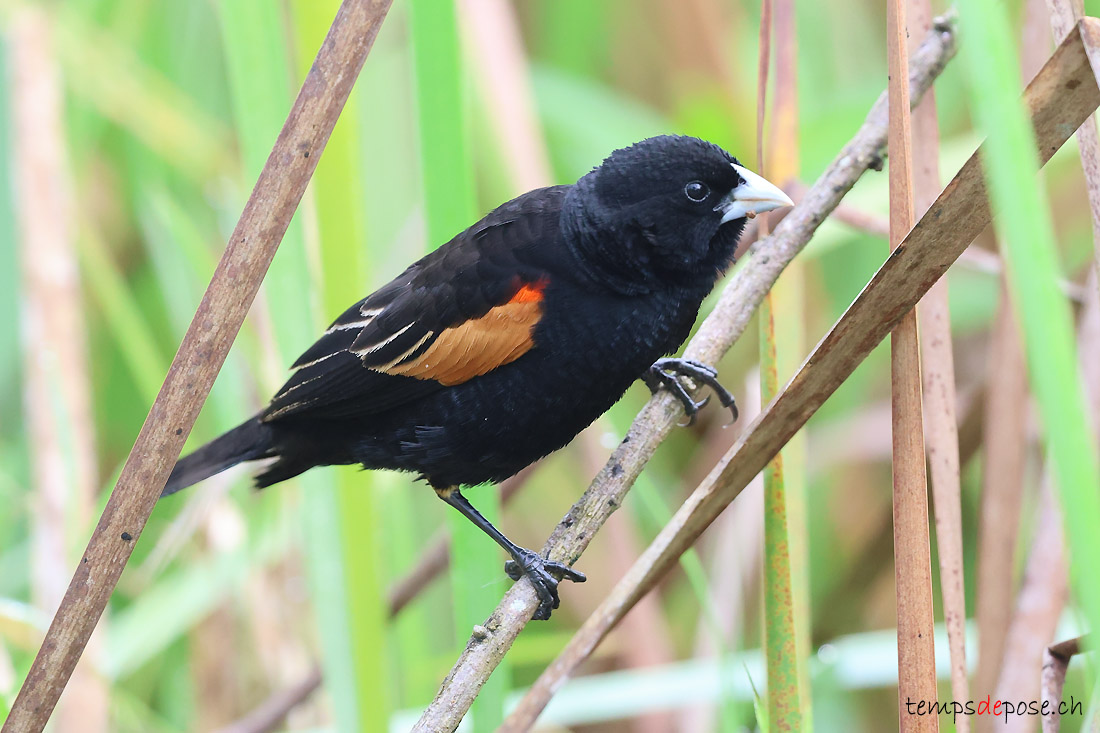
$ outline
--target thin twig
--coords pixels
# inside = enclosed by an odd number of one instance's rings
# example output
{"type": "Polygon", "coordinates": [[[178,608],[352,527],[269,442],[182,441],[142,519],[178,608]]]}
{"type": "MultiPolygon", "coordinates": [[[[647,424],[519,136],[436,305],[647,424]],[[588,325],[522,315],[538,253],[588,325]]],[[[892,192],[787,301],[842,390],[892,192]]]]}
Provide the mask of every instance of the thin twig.
{"type": "Polygon", "coordinates": [[[43,729],[102,613],[230,347],[306,187],[392,0],[344,0],[268,159],[133,448],[39,652],[4,725],[3,733],[37,732],[43,729]]]}
{"type": "MultiPolygon", "coordinates": [[[[714,364],[747,327],[757,306],[788,263],[801,251],[822,221],[867,169],[881,160],[886,140],[886,100],[884,94],[875,104],[859,133],[843,150],[808,193],[803,203],[791,210],[727,286],[715,308],[685,350],[686,357],[714,364]]],[[[649,458],[683,415],[678,401],[666,394],[659,394],[646,405],[617,449],[580,500],[574,505],[544,547],[544,553],[559,561],[575,562],[591,540],[593,534],[622,503],[623,498],[649,458]]],[[[454,731],[483,684],[534,613],[539,600],[525,578],[512,587],[483,626],[486,633],[472,637],[414,730],[422,731],[454,731]]],[[[913,58],[911,68],[914,99],[919,99],[955,52],[954,19],[943,19],[913,58]]]]}
{"type": "MultiPolygon", "coordinates": [[[[631,607],[652,588],[782,446],[793,436],[943,274],[968,244],[991,220],[979,151],[971,157],[933,205],[816,348],[786,387],[766,408],[678,512],[530,690],[501,729],[517,731],[528,729],[550,698],[631,607]]],[[[1100,22],[1085,18],[1028,89],[1025,97],[1033,116],[1040,159],[1044,164],[1100,102],[1100,94],[1085,55],[1084,44],[1100,41],[1100,22]]],[[[798,220],[797,209],[785,221],[798,220]]]]}

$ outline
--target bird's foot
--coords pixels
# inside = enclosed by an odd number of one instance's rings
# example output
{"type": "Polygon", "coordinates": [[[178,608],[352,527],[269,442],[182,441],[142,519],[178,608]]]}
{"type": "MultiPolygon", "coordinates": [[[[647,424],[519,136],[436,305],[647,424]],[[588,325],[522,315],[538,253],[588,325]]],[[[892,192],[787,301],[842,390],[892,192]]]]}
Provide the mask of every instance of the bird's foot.
{"type": "Polygon", "coordinates": [[[709,398],[696,402],[689,393],[679,377],[687,377],[709,387],[717,396],[723,406],[730,409],[732,414],[731,424],[737,420],[739,415],[734,396],[717,380],[717,371],[708,365],[691,360],[678,358],[661,358],[643,376],[643,381],[654,394],[662,386],[668,389],[682,404],[688,419],[687,425],[694,424],[699,410],[708,403],[709,398]]]}
{"type": "Polygon", "coordinates": [[[536,552],[519,547],[514,560],[505,562],[505,571],[510,578],[518,580],[525,575],[531,580],[540,600],[539,606],[533,618],[537,620],[546,620],[550,618],[552,610],[558,608],[560,603],[558,585],[563,578],[579,583],[587,581],[585,575],[562,563],[544,558],[536,552]]]}

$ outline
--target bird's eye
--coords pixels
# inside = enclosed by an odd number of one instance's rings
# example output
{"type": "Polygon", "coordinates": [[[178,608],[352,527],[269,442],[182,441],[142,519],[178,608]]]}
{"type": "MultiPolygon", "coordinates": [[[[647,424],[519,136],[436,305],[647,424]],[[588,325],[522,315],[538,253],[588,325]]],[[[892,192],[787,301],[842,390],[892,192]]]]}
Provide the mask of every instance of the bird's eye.
{"type": "Polygon", "coordinates": [[[687,184],[683,190],[688,199],[697,203],[704,201],[710,195],[710,188],[705,184],[699,181],[694,181],[687,184]]]}

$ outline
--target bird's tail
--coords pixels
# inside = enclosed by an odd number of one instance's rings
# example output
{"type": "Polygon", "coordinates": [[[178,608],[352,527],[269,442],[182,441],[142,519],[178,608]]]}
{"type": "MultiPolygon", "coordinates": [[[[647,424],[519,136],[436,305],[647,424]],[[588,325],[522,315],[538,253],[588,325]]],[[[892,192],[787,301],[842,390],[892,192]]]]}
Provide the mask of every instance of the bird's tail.
{"type": "Polygon", "coordinates": [[[274,449],[271,443],[270,428],[262,423],[257,417],[253,417],[181,459],[176,464],[162,492],[161,497],[172,494],[223,471],[241,462],[274,456],[274,449]]]}

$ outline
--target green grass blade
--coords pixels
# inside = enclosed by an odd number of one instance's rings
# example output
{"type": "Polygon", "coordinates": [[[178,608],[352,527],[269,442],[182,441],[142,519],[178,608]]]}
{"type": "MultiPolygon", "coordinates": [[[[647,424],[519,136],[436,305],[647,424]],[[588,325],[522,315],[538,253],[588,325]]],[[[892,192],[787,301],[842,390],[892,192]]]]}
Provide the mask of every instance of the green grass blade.
{"type": "Polygon", "coordinates": [[[983,163],[995,214],[994,222],[1002,242],[1013,303],[1023,331],[1031,388],[1037,399],[1047,450],[1060,493],[1072,561],[1070,567],[1077,598],[1093,628],[1100,628],[1100,588],[1094,580],[1100,576],[1100,536],[1095,531],[1100,522],[1100,468],[1097,464],[1095,434],[1086,420],[1084,399],[1078,377],[1071,312],[1056,283],[1059,273],[1051,214],[1037,177],[1038,164],[1033,133],[1021,99],[1021,88],[1016,74],[1005,71],[1020,68],[1004,6],[992,0],[968,0],[960,4],[961,25],[968,42],[959,50],[970,73],[972,109],[979,126],[988,135],[983,163]]]}
{"type": "MultiPolygon", "coordinates": [[[[418,109],[420,148],[428,238],[433,246],[443,243],[472,223],[477,215],[473,169],[455,5],[453,0],[413,0],[409,8],[418,109]]],[[[451,577],[457,643],[464,644],[473,625],[482,623],[495,606],[506,586],[490,539],[457,512],[448,514],[452,537],[452,558],[451,577]]],[[[509,670],[504,667],[498,668],[482,689],[471,713],[474,731],[494,731],[503,718],[504,695],[509,683],[509,670]]],[[[473,502],[490,522],[499,523],[499,502],[496,492],[486,490],[473,491],[473,502]]]]}

